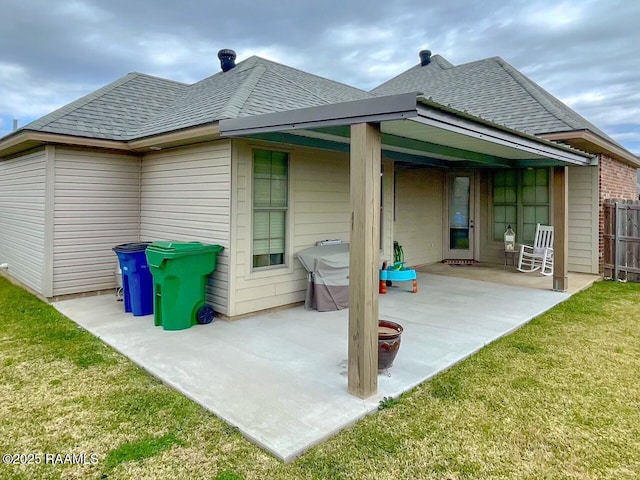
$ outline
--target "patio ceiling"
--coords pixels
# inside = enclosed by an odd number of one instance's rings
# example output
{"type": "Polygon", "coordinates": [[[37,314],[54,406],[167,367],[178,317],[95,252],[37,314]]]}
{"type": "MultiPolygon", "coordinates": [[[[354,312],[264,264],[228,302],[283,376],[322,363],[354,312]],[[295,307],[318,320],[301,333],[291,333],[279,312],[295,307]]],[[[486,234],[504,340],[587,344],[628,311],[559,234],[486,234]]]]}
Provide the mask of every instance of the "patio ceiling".
{"type": "Polygon", "coordinates": [[[350,125],[363,122],[380,124],[383,157],[391,159],[440,167],[474,168],[483,167],[505,168],[514,167],[591,165],[593,157],[581,151],[509,129],[438,104],[414,93],[410,93],[256,116],[224,120],[219,123],[221,136],[243,136],[277,143],[298,145],[347,152],[350,148],[350,125]]]}

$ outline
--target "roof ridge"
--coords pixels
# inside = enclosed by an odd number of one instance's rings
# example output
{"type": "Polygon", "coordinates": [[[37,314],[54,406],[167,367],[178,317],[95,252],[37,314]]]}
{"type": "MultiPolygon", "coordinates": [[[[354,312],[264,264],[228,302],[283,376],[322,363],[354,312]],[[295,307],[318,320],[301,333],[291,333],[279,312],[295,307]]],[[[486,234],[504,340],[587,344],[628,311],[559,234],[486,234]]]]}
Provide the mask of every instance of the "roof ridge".
{"type": "Polygon", "coordinates": [[[227,101],[220,114],[220,118],[236,118],[258,83],[260,79],[267,69],[264,65],[256,64],[251,68],[251,71],[247,77],[230,97],[227,101]]]}
{"type": "Polygon", "coordinates": [[[440,54],[436,54],[431,57],[431,60],[443,69],[446,70],[457,67],[457,66],[450,62],[440,54]]]}
{"type": "Polygon", "coordinates": [[[547,96],[552,96],[534,82],[525,76],[503,59],[500,57],[493,57],[493,59],[533,98],[548,112],[573,129],[583,128],[584,126],[571,117],[568,112],[560,107],[547,96]]]}
{"type": "Polygon", "coordinates": [[[34,129],[35,128],[41,129],[48,125],[81,108],[112,91],[116,88],[127,83],[142,74],[135,72],[131,72],[107,85],[84,96],[24,126],[20,130],[34,129]]]}
{"type": "Polygon", "coordinates": [[[156,80],[160,80],[165,82],[172,83],[185,86],[189,86],[192,85],[188,83],[175,80],[169,79],[155,75],[145,74],[147,73],[135,72],[131,72],[127,75],[134,75],[140,77],[144,77],[156,80]]]}
{"type": "MultiPolygon", "coordinates": [[[[281,78],[285,81],[292,84],[308,93],[317,98],[325,104],[329,104],[333,102],[331,102],[321,96],[320,96],[319,92],[314,92],[310,90],[304,86],[296,82],[274,70],[271,70],[271,73],[281,78]]],[[[322,78],[324,77],[319,77],[322,78]]]]}
{"type": "MultiPolygon", "coordinates": [[[[350,89],[358,91],[362,93],[369,94],[370,92],[359,88],[352,85],[313,73],[294,67],[271,60],[260,57],[255,55],[249,58],[255,57],[258,60],[262,62],[270,63],[279,67],[296,71],[301,73],[304,75],[311,76],[321,80],[341,85],[350,89]]],[[[272,71],[281,77],[286,79],[287,78],[277,72],[272,71]]],[[[299,86],[297,83],[290,81],[290,83],[294,83],[299,86]]],[[[310,92],[313,93],[317,96],[314,92],[310,92]]]]}
{"type": "Polygon", "coordinates": [[[572,129],[586,129],[602,137],[613,144],[623,147],[600,128],[558,99],[535,82],[527,77],[516,69],[503,59],[499,57],[495,57],[498,64],[508,73],[544,108],[551,114],[555,116],[558,120],[563,122],[572,129]],[[524,85],[520,79],[526,80],[524,85]]]}
{"type": "Polygon", "coordinates": [[[377,93],[376,91],[384,90],[384,87],[396,81],[400,78],[405,78],[409,75],[413,75],[418,71],[423,72],[422,68],[425,68],[429,75],[436,76],[450,70],[460,67],[450,62],[440,54],[431,55],[431,62],[424,66],[418,63],[397,75],[387,80],[368,91],[371,95],[386,95],[389,93],[377,93]],[[433,65],[437,66],[437,69],[433,69],[433,65]]]}
{"type": "Polygon", "coordinates": [[[253,55],[239,62],[237,65],[227,72],[219,71],[192,84],[188,84],[187,86],[192,87],[196,87],[206,82],[210,81],[215,77],[219,77],[229,73],[234,73],[241,72],[255,67],[256,61],[259,57],[253,55]]]}

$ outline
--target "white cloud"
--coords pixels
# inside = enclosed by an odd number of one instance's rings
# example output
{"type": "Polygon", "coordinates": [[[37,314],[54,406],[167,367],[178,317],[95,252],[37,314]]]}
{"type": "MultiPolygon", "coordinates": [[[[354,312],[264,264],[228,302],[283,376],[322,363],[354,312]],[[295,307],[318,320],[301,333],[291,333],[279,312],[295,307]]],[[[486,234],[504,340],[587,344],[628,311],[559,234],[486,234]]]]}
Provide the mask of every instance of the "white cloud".
{"type": "Polygon", "coordinates": [[[95,85],[89,85],[80,83],[69,85],[65,83],[53,82],[48,82],[33,78],[24,66],[7,63],[0,63],[0,111],[5,118],[18,119],[22,125],[36,118],[46,114],[99,87],[95,85]]]}
{"type": "Polygon", "coordinates": [[[585,105],[583,104],[595,104],[600,103],[607,98],[602,92],[590,91],[586,91],[584,92],[580,92],[573,96],[563,98],[562,101],[569,106],[574,106],[577,104],[585,105]]]}
{"type": "Polygon", "coordinates": [[[13,82],[17,82],[24,79],[25,75],[25,67],[21,65],[17,64],[4,62],[0,62],[0,80],[2,80],[2,84],[8,84],[13,82]]]}
{"type": "Polygon", "coordinates": [[[364,26],[347,23],[334,26],[328,29],[325,34],[325,39],[326,43],[340,47],[353,48],[357,48],[363,45],[382,43],[394,39],[400,33],[388,28],[382,28],[377,25],[368,25],[364,26]]]}
{"type": "Polygon", "coordinates": [[[193,54],[189,44],[185,40],[173,35],[152,34],[144,37],[138,41],[139,48],[138,54],[143,53],[150,62],[162,67],[177,65],[183,62],[193,54]]]}
{"type": "Polygon", "coordinates": [[[539,4],[534,3],[525,18],[531,24],[536,28],[554,30],[566,28],[578,24],[583,17],[585,4],[578,4],[570,2],[563,2],[558,4],[541,8],[539,4]]]}
{"type": "Polygon", "coordinates": [[[54,13],[63,17],[70,21],[89,23],[96,23],[103,22],[109,19],[112,15],[100,8],[92,4],[77,0],[78,1],[70,1],[51,3],[54,13]]]}
{"type": "Polygon", "coordinates": [[[361,88],[370,89],[418,63],[418,51],[425,47],[457,64],[499,55],[590,120],[607,131],[628,133],[640,129],[640,59],[635,49],[640,42],[640,2],[621,0],[615,3],[590,0],[463,0],[452,2],[427,2],[416,0],[388,0],[381,2],[330,0],[314,3],[280,0],[276,3],[235,0],[231,8],[220,0],[171,0],[68,0],[60,3],[47,0],[2,0],[0,47],[0,115],[5,133],[15,116],[24,123],[109,83],[132,70],[191,83],[220,71],[216,52],[221,48],[234,48],[240,60],[257,55],[361,88]]]}

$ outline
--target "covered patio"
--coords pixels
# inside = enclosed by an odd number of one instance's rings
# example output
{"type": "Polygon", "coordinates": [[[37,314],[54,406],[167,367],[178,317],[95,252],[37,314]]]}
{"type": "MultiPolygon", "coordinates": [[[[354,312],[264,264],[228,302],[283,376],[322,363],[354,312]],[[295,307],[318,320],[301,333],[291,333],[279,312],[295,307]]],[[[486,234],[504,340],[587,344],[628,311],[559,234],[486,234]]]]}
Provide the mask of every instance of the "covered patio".
{"type": "MultiPolygon", "coordinates": [[[[111,294],[63,300],[53,303],[55,308],[145,369],[154,376],[238,428],[241,433],[279,458],[288,461],[366,415],[375,411],[383,397],[396,397],[467,357],[496,339],[511,332],[569,297],[570,293],[553,292],[548,288],[549,278],[507,272],[513,277],[534,277],[544,282],[538,289],[444,275],[448,270],[437,273],[419,273],[419,291],[415,295],[401,283],[390,288],[388,294],[379,296],[379,318],[399,322],[404,328],[401,347],[392,369],[377,374],[378,392],[365,400],[347,393],[349,310],[321,313],[294,307],[230,322],[221,320],[180,331],[166,331],[154,326],[152,316],[137,317],[124,313],[122,305],[111,294]]],[[[576,289],[589,286],[597,276],[570,276],[571,285],[576,289]]],[[[449,267],[453,273],[464,272],[464,267],[449,267]]],[[[489,279],[490,267],[482,276],[489,279]]]]}
{"type": "Polygon", "coordinates": [[[384,173],[384,161],[426,165],[461,174],[452,183],[464,185],[464,196],[453,189],[441,212],[444,219],[448,217],[448,227],[442,228],[443,236],[451,238],[449,247],[443,249],[443,258],[475,260],[479,258],[478,243],[472,243],[477,231],[474,216],[480,217],[480,209],[472,202],[473,180],[471,174],[464,179],[465,171],[486,168],[500,169],[546,167],[552,171],[552,180],[546,190],[554,199],[545,223],[553,224],[555,231],[554,244],[553,291],[566,292],[568,288],[569,244],[569,199],[568,176],[569,166],[590,166],[592,161],[591,155],[492,123],[436,103],[416,92],[239,118],[220,120],[220,135],[228,137],[239,137],[289,146],[300,145],[333,151],[349,152],[350,243],[358,247],[350,250],[349,279],[350,286],[347,371],[348,377],[348,392],[363,399],[379,397],[377,367],[377,335],[380,306],[377,298],[378,270],[380,266],[380,250],[390,252],[381,235],[381,177],[384,173]],[[466,215],[455,211],[460,200],[466,215]],[[459,236],[462,240],[460,249],[454,239],[459,236]],[[458,214],[461,220],[451,221],[458,214]]]}

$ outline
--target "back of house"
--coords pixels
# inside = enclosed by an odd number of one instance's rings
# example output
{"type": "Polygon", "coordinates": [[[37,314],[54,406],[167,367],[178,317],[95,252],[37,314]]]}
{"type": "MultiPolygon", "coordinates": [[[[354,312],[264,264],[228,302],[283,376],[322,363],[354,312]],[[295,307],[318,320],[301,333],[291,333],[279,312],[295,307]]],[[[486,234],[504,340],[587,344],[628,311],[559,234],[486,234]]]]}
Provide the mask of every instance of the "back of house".
{"type": "Polygon", "coordinates": [[[345,116],[351,106],[370,105],[377,97],[416,92],[416,109],[470,128],[476,137],[471,143],[461,142],[461,135],[422,125],[388,122],[383,125],[380,203],[380,248],[383,258],[393,259],[393,241],[402,244],[408,265],[422,265],[447,260],[501,262],[503,233],[512,224],[521,243],[532,240],[536,223],[553,224],[554,167],[568,165],[569,270],[598,274],[601,261],[601,204],[607,197],[634,198],[638,159],[598,129],[501,59],[491,58],[456,67],[440,56],[423,53],[419,64],[369,92],[254,56],[236,64],[235,55],[222,51],[223,71],[191,85],[137,73],[130,74],[23,127],[0,140],[0,261],[5,273],[46,299],[114,289],[116,260],[111,248],[121,243],[162,240],[193,240],[225,246],[207,288],[207,300],[222,314],[232,318],[305,300],[307,274],[295,254],[325,238],[349,241],[351,222],[348,125],[325,126],[286,134],[275,131],[237,137],[220,134],[220,121],[294,111],[314,112],[333,105],[345,116]],[[515,141],[520,147],[508,149],[495,140],[483,147],[479,131],[515,141]],[[547,157],[526,153],[525,143],[546,152],[547,157]]]}

